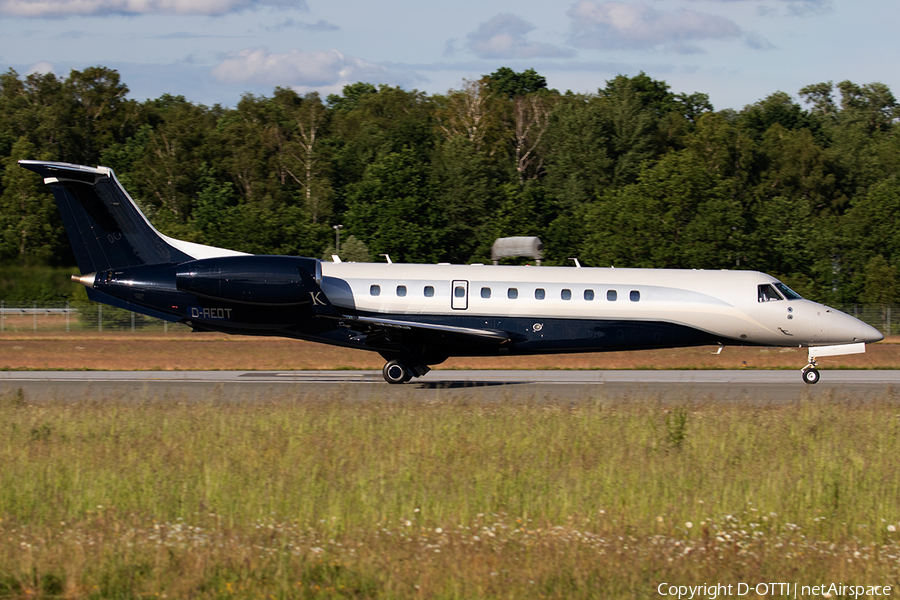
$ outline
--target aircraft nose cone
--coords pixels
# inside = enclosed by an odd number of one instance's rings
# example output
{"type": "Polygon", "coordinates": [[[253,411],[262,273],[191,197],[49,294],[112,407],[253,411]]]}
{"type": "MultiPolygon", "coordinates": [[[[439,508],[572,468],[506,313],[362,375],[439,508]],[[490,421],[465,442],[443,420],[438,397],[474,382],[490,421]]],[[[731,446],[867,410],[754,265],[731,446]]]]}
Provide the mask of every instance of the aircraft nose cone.
{"type": "Polygon", "coordinates": [[[826,306],[824,311],[820,313],[819,322],[820,329],[822,330],[824,339],[834,344],[863,343],[873,343],[884,339],[883,334],[877,329],[850,315],[826,306]]]}
{"type": "Polygon", "coordinates": [[[859,333],[860,341],[867,343],[872,343],[880,341],[884,339],[884,335],[877,329],[867,324],[860,321],[859,333]]]}

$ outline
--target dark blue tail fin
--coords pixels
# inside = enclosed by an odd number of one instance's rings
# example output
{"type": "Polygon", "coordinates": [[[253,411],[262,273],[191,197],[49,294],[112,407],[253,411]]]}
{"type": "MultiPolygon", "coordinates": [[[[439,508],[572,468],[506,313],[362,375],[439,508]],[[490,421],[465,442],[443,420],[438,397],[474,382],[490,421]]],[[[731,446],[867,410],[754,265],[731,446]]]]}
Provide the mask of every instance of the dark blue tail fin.
{"type": "MultiPolygon", "coordinates": [[[[196,258],[172,245],[179,242],[165,237],[153,228],[115,177],[111,169],[104,167],[89,167],[71,164],[28,160],[19,160],[20,165],[41,175],[52,190],[80,270],[83,274],[94,273],[102,270],[148,264],[178,263],[196,258]]],[[[185,246],[194,246],[181,242],[185,246]]]]}

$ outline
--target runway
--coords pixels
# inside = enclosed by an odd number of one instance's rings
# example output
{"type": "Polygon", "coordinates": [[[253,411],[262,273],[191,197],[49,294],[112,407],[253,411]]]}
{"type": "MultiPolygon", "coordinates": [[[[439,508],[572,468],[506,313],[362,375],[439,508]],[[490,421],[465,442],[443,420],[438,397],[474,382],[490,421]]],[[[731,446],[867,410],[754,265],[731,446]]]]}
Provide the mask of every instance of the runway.
{"type": "Polygon", "coordinates": [[[799,370],[689,370],[433,370],[425,376],[404,385],[389,385],[383,381],[380,371],[0,371],[0,393],[11,393],[21,388],[28,398],[73,400],[110,397],[187,399],[222,398],[233,400],[250,400],[284,396],[349,399],[361,401],[415,396],[427,400],[475,398],[493,401],[531,399],[551,401],[574,401],[598,398],[622,401],[637,398],[654,398],[666,401],[721,401],[763,403],[782,403],[804,398],[810,399],[835,397],[869,400],[885,396],[900,388],[900,370],[824,370],[819,384],[809,385],[802,382],[799,370]]]}

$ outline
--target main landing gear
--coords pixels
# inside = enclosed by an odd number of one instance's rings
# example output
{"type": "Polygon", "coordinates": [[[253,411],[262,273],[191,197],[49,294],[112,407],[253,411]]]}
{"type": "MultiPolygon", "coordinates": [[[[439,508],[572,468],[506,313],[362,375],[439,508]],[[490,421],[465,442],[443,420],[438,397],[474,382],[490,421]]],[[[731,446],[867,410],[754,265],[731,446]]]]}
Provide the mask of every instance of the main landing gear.
{"type": "Polygon", "coordinates": [[[400,360],[394,359],[387,362],[382,369],[383,376],[386,382],[392,384],[403,384],[415,377],[419,377],[426,374],[431,369],[427,366],[418,364],[410,365],[400,360]]]}
{"type": "Polygon", "coordinates": [[[820,377],[819,371],[816,369],[817,363],[816,358],[809,358],[809,364],[801,370],[803,381],[808,384],[814,384],[818,382],[820,377]]]}

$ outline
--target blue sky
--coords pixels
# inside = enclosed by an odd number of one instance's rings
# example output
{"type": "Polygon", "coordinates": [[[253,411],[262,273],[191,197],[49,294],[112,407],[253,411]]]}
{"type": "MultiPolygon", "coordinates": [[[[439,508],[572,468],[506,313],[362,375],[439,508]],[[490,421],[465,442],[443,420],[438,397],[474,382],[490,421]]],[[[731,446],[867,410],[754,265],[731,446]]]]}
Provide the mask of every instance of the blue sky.
{"type": "Polygon", "coordinates": [[[556,3],[532,0],[367,0],[0,0],[0,69],[14,68],[21,74],[52,71],[63,77],[71,70],[100,64],[119,70],[134,99],[156,98],[164,93],[184,95],[189,101],[233,106],[244,92],[270,95],[275,85],[332,94],[348,83],[366,80],[439,94],[505,65],[517,71],[533,68],[546,77],[551,88],[592,93],[617,74],[635,75],[640,71],[667,82],[675,92],[706,92],[717,109],[742,107],[779,90],[795,95],[805,85],[825,81],[884,82],[900,97],[899,37],[900,2],[894,0],[566,0],[556,3]]]}

